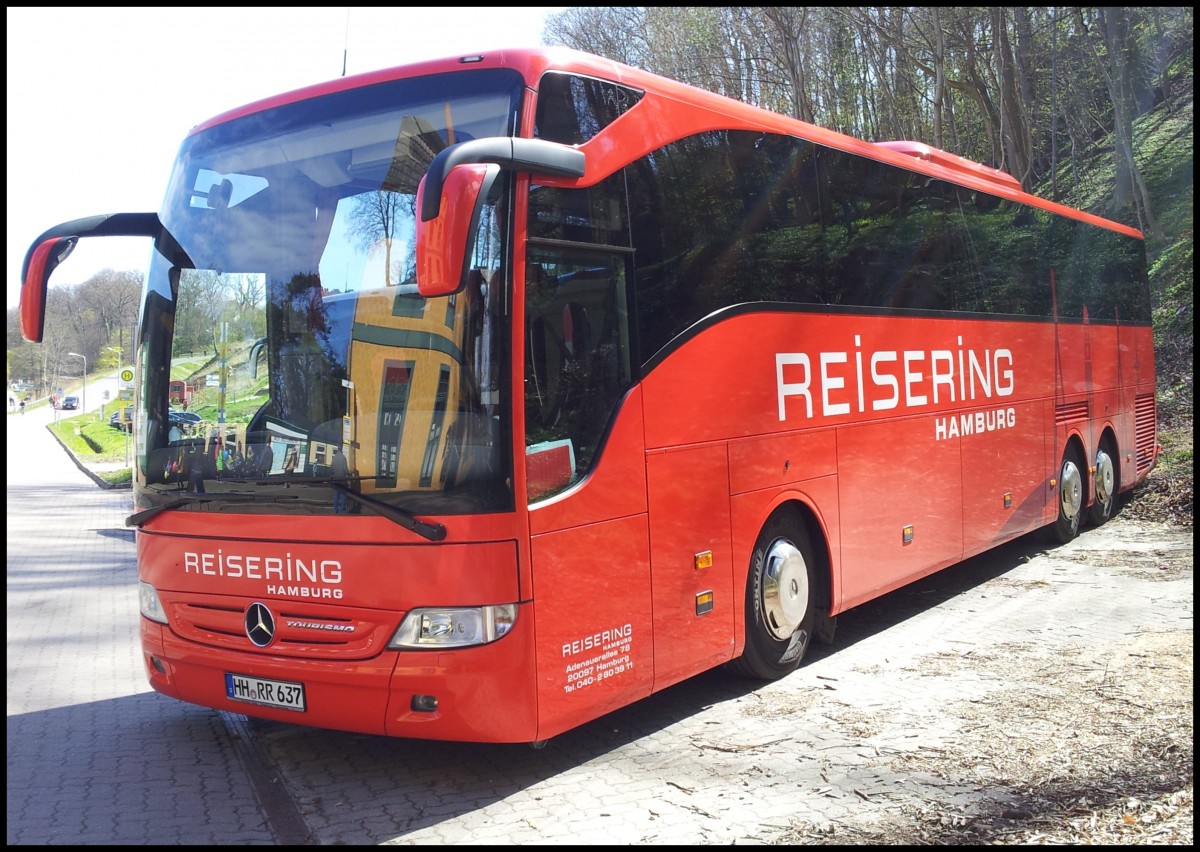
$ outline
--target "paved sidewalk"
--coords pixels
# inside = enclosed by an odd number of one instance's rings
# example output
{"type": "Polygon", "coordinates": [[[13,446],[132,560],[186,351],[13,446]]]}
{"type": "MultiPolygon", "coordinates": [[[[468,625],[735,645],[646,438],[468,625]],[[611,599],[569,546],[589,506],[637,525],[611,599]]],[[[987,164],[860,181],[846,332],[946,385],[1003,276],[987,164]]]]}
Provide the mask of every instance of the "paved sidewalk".
{"type": "Polygon", "coordinates": [[[123,523],[131,508],[129,489],[100,489],[61,448],[46,427],[55,412],[44,408],[7,416],[7,844],[275,844],[235,748],[219,715],[151,693],[144,677],[138,642],[138,614],[133,534],[123,523]]]}

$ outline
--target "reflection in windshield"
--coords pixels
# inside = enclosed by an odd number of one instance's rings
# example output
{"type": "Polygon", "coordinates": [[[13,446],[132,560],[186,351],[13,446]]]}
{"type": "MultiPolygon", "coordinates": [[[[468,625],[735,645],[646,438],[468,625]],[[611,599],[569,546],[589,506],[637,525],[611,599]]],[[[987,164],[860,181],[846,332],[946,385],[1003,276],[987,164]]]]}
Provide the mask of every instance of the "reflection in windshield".
{"type": "Polygon", "coordinates": [[[501,402],[504,284],[501,274],[503,181],[481,219],[470,284],[453,296],[426,300],[416,290],[413,240],[415,192],[429,162],[443,147],[465,139],[512,134],[520,90],[519,78],[505,71],[485,71],[464,83],[462,75],[386,84],[280,108],[213,127],[187,142],[165,203],[163,221],[187,256],[155,255],[143,318],[139,507],[148,508],[180,494],[214,494],[232,489],[277,495],[300,479],[336,482],[322,511],[358,513],[368,497],[414,513],[455,513],[511,509],[509,417],[501,402]],[[255,135],[270,125],[270,137],[255,135]]]}

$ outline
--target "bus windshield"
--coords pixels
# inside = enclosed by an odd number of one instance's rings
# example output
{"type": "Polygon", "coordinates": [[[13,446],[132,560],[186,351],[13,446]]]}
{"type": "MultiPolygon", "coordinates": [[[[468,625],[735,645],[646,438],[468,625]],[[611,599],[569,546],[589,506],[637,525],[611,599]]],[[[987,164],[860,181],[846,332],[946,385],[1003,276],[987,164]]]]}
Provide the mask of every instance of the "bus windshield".
{"type": "Polygon", "coordinates": [[[517,73],[495,69],[379,83],[252,112],[201,128],[183,144],[160,215],[170,239],[160,240],[147,280],[142,320],[137,479],[138,509],[151,509],[168,501],[209,511],[359,512],[366,501],[347,499],[346,489],[409,512],[448,514],[511,510],[511,429],[504,395],[507,285],[505,274],[507,186],[499,180],[481,218],[467,288],[449,297],[425,298],[416,291],[414,242],[416,190],[432,158],[446,146],[471,139],[514,134],[522,87],[517,73]],[[205,493],[205,500],[177,501],[181,493],[205,493]]]}

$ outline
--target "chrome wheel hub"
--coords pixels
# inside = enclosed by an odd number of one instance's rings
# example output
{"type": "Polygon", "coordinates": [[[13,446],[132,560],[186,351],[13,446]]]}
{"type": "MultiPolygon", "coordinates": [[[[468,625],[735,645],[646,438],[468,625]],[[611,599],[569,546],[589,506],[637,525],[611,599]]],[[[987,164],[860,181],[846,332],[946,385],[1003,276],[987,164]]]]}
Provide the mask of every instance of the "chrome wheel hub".
{"type": "Polygon", "coordinates": [[[1078,515],[1083,504],[1083,480],[1081,472],[1072,460],[1064,461],[1062,469],[1060,483],[1060,502],[1063,516],[1068,519],[1073,519],[1078,515]]]}
{"type": "Polygon", "coordinates": [[[792,636],[805,618],[809,602],[808,571],[803,555],[790,541],[781,538],[774,541],[767,550],[762,571],[761,606],[767,628],[776,639],[785,640],[792,636]]]}
{"type": "Polygon", "coordinates": [[[1104,449],[1098,451],[1096,462],[1096,498],[1098,502],[1107,503],[1115,492],[1115,472],[1112,459],[1104,449]]]}

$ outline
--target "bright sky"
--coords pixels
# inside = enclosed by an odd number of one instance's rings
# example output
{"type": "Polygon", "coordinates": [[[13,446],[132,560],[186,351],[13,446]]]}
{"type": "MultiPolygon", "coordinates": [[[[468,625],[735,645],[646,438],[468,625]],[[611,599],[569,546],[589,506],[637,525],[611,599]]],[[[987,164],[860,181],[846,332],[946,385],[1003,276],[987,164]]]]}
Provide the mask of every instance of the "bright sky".
{"type": "MultiPolygon", "coordinates": [[[[202,8],[52,7],[44,8],[7,7],[7,201],[8,205],[7,306],[18,306],[21,266],[30,243],[48,228],[73,219],[106,213],[158,211],[178,145],[192,127],[222,112],[269,96],[342,76],[344,59],[348,75],[424,60],[492,49],[540,45],[545,16],[564,7],[371,9],[364,7],[202,8]]],[[[103,268],[144,270],[149,262],[149,240],[86,240],[55,273],[54,285],[79,283],[103,268]]]]}

